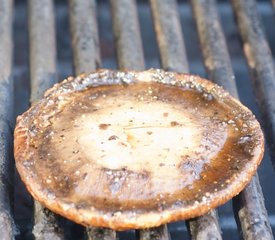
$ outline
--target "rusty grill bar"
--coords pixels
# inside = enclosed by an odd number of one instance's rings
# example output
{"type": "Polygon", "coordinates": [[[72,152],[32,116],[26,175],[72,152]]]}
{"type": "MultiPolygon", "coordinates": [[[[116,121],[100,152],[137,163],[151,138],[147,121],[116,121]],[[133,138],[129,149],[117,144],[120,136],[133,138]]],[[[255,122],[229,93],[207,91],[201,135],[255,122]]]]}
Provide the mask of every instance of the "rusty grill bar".
{"type": "Polygon", "coordinates": [[[117,53],[119,68],[124,69],[143,70],[145,67],[143,52],[141,37],[139,26],[138,15],[135,0],[120,0],[118,1],[114,0],[109,1],[111,5],[113,24],[113,30],[115,38],[117,49],[117,53]]]}
{"type": "MultiPolygon", "coordinates": [[[[235,78],[229,57],[224,35],[222,31],[216,7],[215,0],[193,0],[192,5],[197,25],[201,45],[203,50],[204,62],[206,68],[210,79],[221,85],[230,92],[233,96],[238,97],[237,89],[235,82],[235,78]]],[[[269,239],[271,236],[271,228],[268,222],[268,219],[264,205],[262,200],[263,198],[257,174],[250,183],[233,201],[239,219],[235,220],[240,223],[241,227],[240,232],[242,232],[244,239],[257,239],[264,238],[269,239]],[[257,219],[257,224],[255,224],[255,219],[257,219]],[[258,230],[259,228],[263,231],[262,232],[258,230]]]]}
{"type": "MultiPolygon", "coordinates": [[[[13,102],[12,59],[12,18],[13,0],[0,0],[0,171],[0,239],[14,239],[16,234],[11,204],[13,166],[12,149],[12,131],[14,124],[14,118],[11,110],[13,102]]],[[[253,77],[253,81],[264,119],[265,127],[273,160],[275,155],[275,73],[273,59],[261,25],[261,20],[258,14],[255,0],[232,0],[232,4],[243,43],[243,50],[253,77]]],[[[42,95],[45,90],[57,82],[57,72],[54,4],[53,0],[28,0],[30,55],[31,104],[37,101],[42,95]]],[[[220,21],[215,0],[192,0],[191,4],[202,51],[204,63],[209,79],[221,85],[229,91],[233,96],[238,97],[235,79],[225,38],[220,21]]],[[[71,33],[74,71],[76,75],[94,70],[101,67],[101,60],[96,12],[97,12],[96,0],[69,0],[68,7],[71,33]]],[[[176,0],[150,0],[151,12],[163,69],[181,72],[189,72],[189,68],[178,8],[176,0]]],[[[110,5],[119,69],[145,70],[145,62],[139,23],[136,0],[110,0],[110,5]]],[[[263,195],[257,173],[249,185],[233,200],[233,207],[241,238],[248,239],[274,239],[264,204],[263,195]]],[[[113,240],[118,238],[118,234],[114,230],[90,227],[85,229],[71,223],[61,225],[60,217],[51,212],[35,201],[33,236],[37,239],[66,239],[78,227],[79,237],[92,240],[98,239],[113,240]]],[[[187,221],[187,228],[192,239],[223,239],[216,209],[198,218],[187,221]]],[[[156,228],[136,231],[136,237],[141,240],[154,239],[167,240],[171,238],[168,227],[164,225],[156,228]]]]}
{"type": "Polygon", "coordinates": [[[154,26],[157,38],[158,45],[160,52],[161,61],[163,69],[170,71],[185,72],[189,72],[189,68],[187,58],[183,36],[182,29],[181,31],[180,17],[178,12],[178,8],[176,0],[169,1],[169,0],[160,1],[154,0],[150,0],[152,13],[153,17],[154,26]]]}
{"type": "MultiPolygon", "coordinates": [[[[162,67],[166,70],[171,70],[181,72],[189,72],[189,68],[187,58],[183,37],[180,25],[180,21],[176,1],[171,1],[167,0],[163,1],[151,0],[151,5],[153,16],[155,31],[156,31],[162,64],[162,67]]],[[[187,226],[189,227],[189,232],[193,239],[196,239],[201,236],[207,236],[209,231],[211,231],[211,236],[216,237],[216,239],[221,239],[220,229],[215,211],[214,209],[210,213],[193,220],[187,222],[187,226]]]]}
{"type": "MultiPolygon", "coordinates": [[[[56,47],[54,23],[54,7],[52,1],[42,0],[28,0],[29,24],[30,54],[30,69],[31,95],[30,102],[32,104],[39,100],[43,95],[44,91],[57,82],[56,59],[56,47]]],[[[56,215],[45,208],[39,203],[35,201],[34,204],[34,219],[33,234],[35,238],[46,238],[61,239],[62,232],[58,227],[58,221],[56,215]]]]}
{"type": "MultiPolygon", "coordinates": [[[[98,31],[97,27],[96,12],[96,2],[93,0],[91,1],[87,0],[81,1],[73,0],[69,0],[69,6],[70,20],[72,40],[74,69],[76,74],[80,74],[84,72],[88,72],[97,69],[101,64],[101,60],[99,48],[98,31]]],[[[97,228],[93,227],[88,227],[90,228],[86,228],[86,238],[90,240],[102,239],[103,240],[116,240],[116,232],[110,229],[97,228]]]]}
{"type": "Polygon", "coordinates": [[[12,206],[11,202],[13,198],[12,195],[13,167],[12,150],[12,146],[13,106],[13,91],[12,68],[12,1],[0,0],[0,16],[1,14],[0,23],[0,235],[2,238],[11,239],[13,234],[14,226],[12,215],[12,206]]]}
{"type": "Polygon", "coordinates": [[[274,166],[275,146],[274,144],[275,140],[275,100],[274,102],[275,94],[275,70],[270,48],[266,39],[263,29],[260,17],[257,11],[256,4],[254,0],[245,1],[245,2],[234,0],[232,3],[235,15],[239,29],[241,38],[243,42],[243,50],[253,78],[252,78],[257,96],[264,120],[265,126],[267,130],[266,135],[268,139],[274,166]]]}
{"type": "MultiPolygon", "coordinates": [[[[144,56],[138,18],[137,8],[135,0],[111,0],[111,4],[113,24],[113,29],[115,37],[117,49],[117,55],[119,68],[122,69],[145,70],[144,56]]],[[[159,239],[168,239],[168,232],[166,226],[161,226],[161,227],[148,230],[143,230],[137,231],[136,235],[140,240],[159,239]]]]}
{"type": "Polygon", "coordinates": [[[73,51],[73,56],[74,67],[76,75],[78,75],[84,72],[88,72],[100,67],[101,63],[99,48],[98,31],[97,27],[96,12],[96,2],[93,0],[83,0],[85,1],[69,0],[69,10],[71,31],[73,51]]]}

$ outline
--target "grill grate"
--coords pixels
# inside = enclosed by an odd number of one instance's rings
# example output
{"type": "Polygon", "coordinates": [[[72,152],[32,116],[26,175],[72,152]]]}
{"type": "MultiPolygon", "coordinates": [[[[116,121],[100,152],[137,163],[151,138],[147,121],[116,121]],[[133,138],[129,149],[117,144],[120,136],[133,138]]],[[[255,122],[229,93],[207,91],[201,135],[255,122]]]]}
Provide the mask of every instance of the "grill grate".
{"type": "MultiPolygon", "coordinates": [[[[0,239],[12,239],[16,233],[11,211],[13,163],[12,154],[12,129],[14,122],[11,109],[13,96],[12,65],[12,18],[13,0],[0,0],[0,128],[0,239]]],[[[273,61],[268,44],[262,29],[261,22],[254,0],[231,0],[243,45],[244,52],[253,77],[255,89],[263,115],[268,139],[273,159],[275,155],[274,145],[275,141],[275,75],[273,61]]],[[[28,7],[31,95],[30,102],[33,103],[39,99],[45,90],[57,82],[57,71],[55,29],[55,10],[53,0],[28,0],[28,7]]],[[[208,74],[208,78],[223,86],[236,97],[238,97],[235,79],[225,38],[220,21],[215,0],[192,0],[191,4],[203,55],[204,64],[208,74]]],[[[69,0],[68,8],[70,21],[74,70],[76,74],[93,70],[101,66],[101,62],[96,13],[97,9],[95,0],[69,0]]],[[[181,30],[180,17],[176,0],[150,0],[152,15],[162,66],[166,70],[185,72],[189,70],[183,34],[181,30]]],[[[145,69],[145,62],[140,30],[137,7],[135,0],[111,0],[110,4],[112,15],[113,29],[117,51],[118,64],[120,69],[133,69],[140,70],[145,69]]],[[[264,204],[263,195],[257,174],[243,192],[233,199],[233,203],[235,215],[241,237],[245,239],[273,239],[272,232],[264,204]]],[[[98,239],[113,240],[123,235],[107,229],[89,227],[85,229],[62,219],[35,202],[33,236],[37,239],[98,239]],[[74,235],[75,230],[78,235],[74,235]]],[[[187,221],[187,228],[192,239],[222,239],[217,212],[214,210],[201,217],[187,221]]],[[[136,238],[141,240],[152,239],[169,240],[170,236],[167,225],[147,230],[135,231],[136,238]]]]}
{"type": "Polygon", "coordinates": [[[12,140],[13,112],[12,108],[13,102],[13,82],[11,76],[12,70],[12,2],[10,1],[0,0],[0,16],[1,14],[0,23],[0,68],[0,235],[2,238],[11,239],[13,234],[13,222],[10,201],[13,199],[12,194],[13,171],[12,148],[12,140]]]}
{"type": "MultiPolygon", "coordinates": [[[[235,81],[235,78],[231,64],[223,33],[221,29],[220,22],[215,4],[215,0],[206,0],[196,1],[192,1],[192,5],[196,21],[199,37],[203,52],[204,59],[204,63],[208,72],[209,78],[215,82],[221,85],[230,92],[233,96],[238,97],[235,81]]],[[[238,197],[233,199],[233,201],[238,217],[235,221],[240,222],[240,232],[243,232],[243,237],[246,239],[270,239],[272,236],[265,208],[263,202],[263,197],[257,174],[256,175],[246,189],[241,192],[238,197]],[[257,224],[255,224],[255,219],[257,219],[257,224]]]]}
{"type": "Polygon", "coordinates": [[[101,65],[101,61],[100,57],[98,36],[96,14],[96,4],[94,0],[85,0],[81,1],[73,0],[69,0],[69,10],[71,31],[72,41],[74,69],[76,74],[80,74],[84,72],[88,72],[94,70],[101,65]]]}
{"type": "Polygon", "coordinates": [[[113,28],[117,50],[118,64],[120,69],[126,69],[143,70],[145,67],[143,52],[141,37],[138,19],[137,9],[136,5],[135,0],[122,0],[118,1],[114,0],[110,0],[111,5],[113,24],[113,28]]]}
{"type": "Polygon", "coordinates": [[[243,43],[243,49],[251,72],[253,77],[255,92],[259,101],[259,104],[261,108],[265,126],[267,130],[266,135],[269,141],[269,146],[271,149],[271,153],[274,166],[274,155],[275,151],[274,147],[275,137],[275,104],[274,100],[275,96],[275,72],[273,60],[269,46],[265,36],[258,12],[257,13],[256,3],[252,1],[243,2],[234,0],[233,5],[238,26],[243,43]]]}

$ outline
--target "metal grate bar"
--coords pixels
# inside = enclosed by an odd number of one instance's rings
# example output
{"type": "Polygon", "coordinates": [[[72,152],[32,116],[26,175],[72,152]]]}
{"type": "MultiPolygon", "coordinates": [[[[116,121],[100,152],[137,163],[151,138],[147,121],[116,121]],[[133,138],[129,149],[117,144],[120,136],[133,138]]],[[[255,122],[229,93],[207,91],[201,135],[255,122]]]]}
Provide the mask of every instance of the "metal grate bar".
{"type": "MultiPolygon", "coordinates": [[[[136,2],[133,0],[111,0],[111,4],[113,20],[113,29],[116,41],[118,60],[120,69],[144,70],[145,66],[142,43],[139,25],[137,9],[136,2]]],[[[137,237],[141,240],[150,239],[155,240],[153,239],[169,240],[169,234],[166,226],[159,226],[161,227],[142,230],[137,232],[137,237]]]]}
{"type": "MultiPolygon", "coordinates": [[[[224,36],[221,27],[220,22],[215,3],[215,1],[201,0],[191,1],[193,12],[197,28],[205,65],[209,79],[225,87],[233,96],[237,97],[237,91],[233,72],[224,36]]],[[[206,219],[198,219],[199,225],[196,223],[190,226],[191,233],[195,239],[208,238],[222,239],[221,231],[218,222],[218,216],[216,212],[212,211],[203,217],[206,219]],[[209,222],[208,227],[204,225],[207,219],[209,222]]]]}
{"type": "Polygon", "coordinates": [[[238,224],[239,224],[241,228],[240,231],[242,234],[243,239],[260,239],[264,240],[269,239],[273,239],[272,231],[268,220],[268,216],[265,208],[263,195],[261,187],[259,181],[257,173],[253,178],[249,185],[239,195],[233,199],[234,210],[238,214],[239,220],[238,224]]]}
{"type": "MultiPolygon", "coordinates": [[[[212,80],[218,83],[224,87],[233,95],[237,97],[237,89],[234,80],[234,76],[226,44],[224,35],[221,28],[219,19],[215,3],[215,0],[194,0],[192,3],[200,40],[202,46],[205,65],[210,75],[212,80]]],[[[233,200],[235,206],[235,209],[239,207],[238,212],[240,224],[242,228],[240,231],[242,231],[244,236],[251,236],[251,239],[257,239],[263,235],[257,234],[259,230],[269,233],[270,231],[270,227],[267,216],[265,207],[263,201],[263,197],[258,178],[256,175],[246,189],[241,192],[238,197],[233,200]]]]}
{"type": "Polygon", "coordinates": [[[271,151],[274,168],[275,166],[275,104],[274,100],[275,96],[275,72],[273,60],[269,46],[265,36],[261,20],[256,8],[256,2],[252,0],[246,1],[232,1],[236,18],[243,44],[243,50],[253,77],[254,89],[257,98],[258,98],[263,117],[265,121],[266,133],[267,139],[269,140],[271,151]]]}
{"type": "Polygon", "coordinates": [[[13,91],[12,68],[12,16],[13,0],[1,0],[0,3],[0,104],[0,156],[0,235],[2,239],[14,239],[13,234],[14,225],[11,207],[12,197],[13,189],[12,191],[13,181],[13,164],[12,149],[13,129],[12,131],[13,123],[13,91]]]}
{"type": "MultiPolygon", "coordinates": [[[[88,73],[94,70],[101,65],[101,61],[99,45],[98,38],[98,30],[96,14],[96,4],[95,0],[85,0],[81,1],[75,0],[70,0],[69,4],[70,24],[71,28],[72,42],[73,54],[74,68],[77,75],[83,73],[88,73]]],[[[116,240],[116,232],[110,229],[92,227],[88,227],[86,230],[86,235],[87,239],[92,240],[96,240],[100,239],[105,240],[116,240]]]]}
{"type": "Polygon", "coordinates": [[[54,9],[52,0],[28,0],[29,22],[29,30],[30,52],[30,66],[31,88],[31,103],[35,102],[41,98],[46,90],[52,86],[53,84],[57,82],[56,59],[56,49],[55,32],[54,9]]]}
{"type": "Polygon", "coordinates": [[[222,239],[221,232],[218,220],[218,216],[216,210],[211,210],[210,212],[202,216],[188,221],[190,236],[191,234],[192,239],[200,240],[207,239],[213,239],[218,240],[222,239]]]}
{"type": "Polygon", "coordinates": [[[162,225],[162,226],[154,228],[151,228],[147,230],[142,230],[138,231],[138,238],[141,240],[168,240],[170,239],[170,235],[168,230],[167,225],[162,225]]]}
{"type": "MultiPolygon", "coordinates": [[[[160,50],[160,54],[162,65],[164,69],[169,70],[181,72],[189,72],[187,58],[183,36],[180,23],[180,18],[178,13],[176,1],[161,1],[151,0],[151,5],[154,23],[155,30],[157,35],[158,45],[160,50]]],[[[188,222],[189,231],[193,239],[198,239],[198,237],[203,235],[207,232],[215,233],[216,236],[220,236],[220,228],[218,222],[217,215],[214,210],[210,212],[210,213],[188,222]]]]}
{"type": "Polygon", "coordinates": [[[87,240],[116,240],[116,232],[114,230],[110,229],[104,228],[88,227],[86,231],[87,233],[87,240]]]}
{"type": "Polygon", "coordinates": [[[177,7],[177,2],[174,0],[170,1],[168,0],[160,1],[154,0],[150,0],[151,6],[155,31],[160,52],[162,67],[166,70],[181,72],[189,72],[188,62],[187,59],[183,35],[181,28],[180,19],[177,7]]]}
{"type": "MultiPolygon", "coordinates": [[[[30,66],[31,88],[31,103],[38,101],[43,95],[44,91],[57,82],[56,59],[56,48],[54,23],[54,8],[52,0],[28,0],[29,22],[29,30],[30,52],[30,66]]],[[[58,225],[58,217],[47,209],[35,201],[35,211],[33,233],[36,239],[62,239],[64,238],[62,230],[58,225]]]]}
{"type": "MultiPolygon", "coordinates": [[[[269,141],[269,146],[272,151],[271,153],[274,158],[275,127],[275,105],[274,100],[275,94],[275,74],[274,65],[270,49],[268,45],[259,15],[256,8],[256,2],[252,0],[245,1],[232,1],[236,18],[243,44],[243,49],[254,80],[254,89],[260,104],[263,115],[265,121],[266,135],[269,141]]],[[[248,205],[245,207],[236,203],[234,207],[238,210],[239,218],[244,220],[242,222],[243,228],[248,228],[248,231],[243,233],[243,238],[268,239],[273,239],[271,227],[268,221],[268,216],[265,209],[256,209],[254,205],[250,203],[249,199],[257,199],[259,205],[264,205],[264,200],[261,188],[258,182],[258,176],[255,176],[256,182],[253,186],[248,186],[245,196],[248,200],[242,201],[248,205]],[[248,223],[253,226],[248,226],[248,223]]]]}
{"type": "Polygon", "coordinates": [[[86,72],[86,73],[96,69],[100,64],[100,55],[98,35],[98,31],[96,15],[96,4],[95,0],[86,0],[80,1],[74,0],[70,0],[69,3],[70,23],[71,29],[74,66],[75,71],[77,75],[86,72]]]}
{"type": "Polygon", "coordinates": [[[235,81],[235,77],[233,71],[225,39],[220,23],[219,17],[217,11],[216,4],[216,0],[193,0],[191,2],[200,42],[204,60],[205,67],[207,71],[209,79],[222,86],[229,91],[232,96],[237,97],[237,90],[235,81]]]}
{"type": "Polygon", "coordinates": [[[141,70],[145,67],[143,51],[137,11],[136,4],[135,0],[110,0],[111,4],[113,24],[113,30],[115,38],[117,49],[118,64],[120,69],[130,69],[141,70]]]}

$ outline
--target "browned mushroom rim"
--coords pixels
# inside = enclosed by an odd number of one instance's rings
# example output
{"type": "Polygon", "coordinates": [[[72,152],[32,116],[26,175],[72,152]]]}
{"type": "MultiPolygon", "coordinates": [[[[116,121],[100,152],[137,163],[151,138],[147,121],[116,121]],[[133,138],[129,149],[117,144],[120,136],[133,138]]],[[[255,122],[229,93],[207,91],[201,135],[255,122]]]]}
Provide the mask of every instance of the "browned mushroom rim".
{"type": "Polygon", "coordinates": [[[90,74],[68,79],[48,90],[43,99],[18,118],[15,133],[15,151],[16,165],[22,178],[32,195],[50,209],[81,224],[108,227],[119,230],[157,226],[166,222],[198,216],[225,202],[240,192],[252,177],[263,155],[263,136],[258,122],[250,111],[220,87],[197,76],[153,70],[141,72],[121,72],[106,70],[100,70],[90,74]]]}

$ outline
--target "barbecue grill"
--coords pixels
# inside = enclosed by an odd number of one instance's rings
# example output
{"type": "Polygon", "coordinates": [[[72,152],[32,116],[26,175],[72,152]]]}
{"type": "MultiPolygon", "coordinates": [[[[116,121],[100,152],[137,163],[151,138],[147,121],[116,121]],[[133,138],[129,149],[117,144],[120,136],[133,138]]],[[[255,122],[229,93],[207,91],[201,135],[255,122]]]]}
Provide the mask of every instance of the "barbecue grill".
{"type": "MultiPolygon", "coordinates": [[[[118,233],[112,230],[89,227],[85,228],[68,221],[54,214],[35,201],[32,207],[30,199],[22,189],[22,185],[14,169],[12,149],[14,117],[40,98],[45,90],[69,74],[78,74],[91,71],[101,67],[141,70],[150,67],[161,67],[166,70],[182,72],[189,72],[187,52],[197,51],[198,46],[196,40],[189,41],[192,36],[199,39],[203,62],[209,79],[221,85],[234,96],[243,99],[246,90],[237,92],[236,80],[234,74],[225,36],[227,25],[222,25],[219,15],[220,5],[214,0],[193,0],[188,3],[171,0],[152,0],[148,1],[120,0],[103,1],[87,0],[71,0],[67,2],[59,1],[55,3],[51,0],[32,0],[15,3],[11,0],[0,0],[0,148],[0,239],[109,239],[162,239],[160,240],[189,238],[196,239],[234,239],[238,229],[239,237],[246,239],[273,239],[272,230],[266,209],[258,175],[253,178],[251,182],[233,201],[233,211],[229,205],[223,207],[235,217],[236,223],[229,234],[222,234],[226,220],[218,218],[217,210],[213,210],[204,216],[184,222],[175,223],[151,229],[118,233]],[[145,28],[143,18],[144,12],[151,15],[157,44],[154,46],[154,37],[148,41],[146,32],[139,30],[145,28]],[[190,15],[191,6],[194,28],[190,35],[185,35],[185,14],[190,15]],[[143,44],[148,51],[159,51],[161,66],[157,62],[150,61],[148,52],[143,51],[143,44]],[[115,45],[118,64],[115,64],[113,44],[115,45]],[[186,49],[184,41],[195,50],[186,49]],[[25,209],[21,206],[25,202],[25,209]],[[12,60],[13,52],[15,61],[12,60]],[[112,24],[112,28],[106,22],[112,24]]],[[[265,35],[255,0],[233,0],[225,5],[234,12],[237,27],[235,32],[242,41],[242,49],[247,62],[261,114],[271,158],[274,159],[275,149],[275,72],[270,48],[265,35]]]]}

